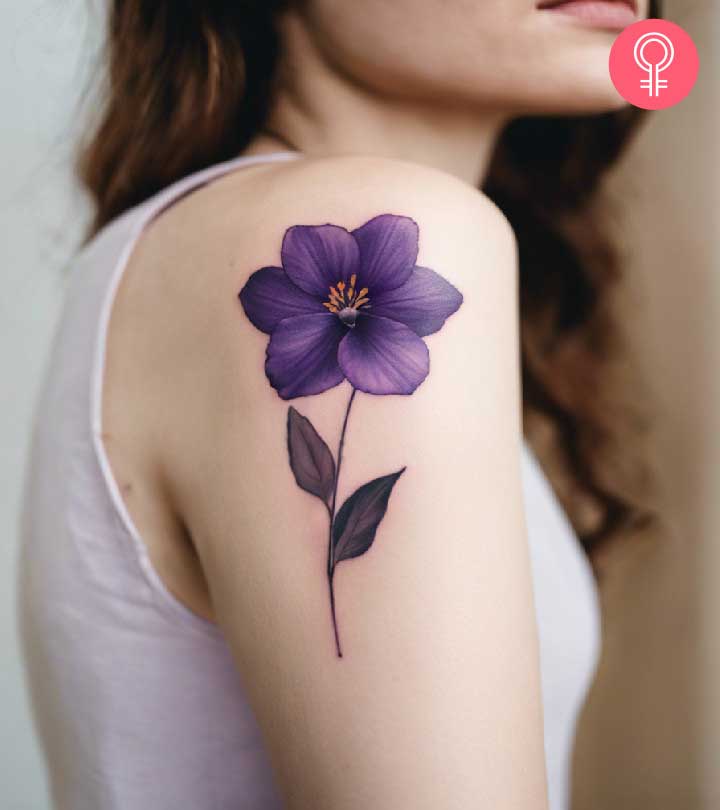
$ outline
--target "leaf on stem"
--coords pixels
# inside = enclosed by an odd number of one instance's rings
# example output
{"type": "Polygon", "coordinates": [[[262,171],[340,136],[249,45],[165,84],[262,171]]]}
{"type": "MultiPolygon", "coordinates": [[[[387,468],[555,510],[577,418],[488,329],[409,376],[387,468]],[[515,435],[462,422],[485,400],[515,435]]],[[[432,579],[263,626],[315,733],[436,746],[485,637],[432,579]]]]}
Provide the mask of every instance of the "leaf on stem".
{"type": "Polygon", "coordinates": [[[310,421],[291,406],[288,411],[287,426],[287,440],[290,466],[299,487],[321,499],[331,510],[335,475],[335,463],[331,452],[310,421]]]}
{"type": "Polygon", "coordinates": [[[375,479],[358,488],[345,502],[336,515],[333,528],[334,559],[335,563],[361,555],[367,551],[373,543],[377,529],[386,512],[390,495],[395,484],[406,468],[404,467],[398,472],[375,479]]]}

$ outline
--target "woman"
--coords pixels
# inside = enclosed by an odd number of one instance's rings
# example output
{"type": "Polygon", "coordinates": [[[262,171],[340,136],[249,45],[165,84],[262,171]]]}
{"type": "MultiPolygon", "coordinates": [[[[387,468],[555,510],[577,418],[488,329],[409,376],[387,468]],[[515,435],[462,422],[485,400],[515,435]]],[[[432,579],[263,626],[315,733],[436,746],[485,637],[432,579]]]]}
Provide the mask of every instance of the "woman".
{"type": "MultiPolygon", "coordinates": [[[[57,810],[355,808],[569,808],[569,768],[574,728],[600,653],[598,602],[588,555],[619,530],[647,516],[630,474],[609,482],[601,451],[623,427],[604,399],[604,355],[614,344],[605,292],[616,274],[613,257],[593,222],[592,206],[599,179],[627,139],[638,113],[623,107],[607,76],[608,50],[621,27],[657,9],[631,3],[429,0],[301,3],[117,0],[110,15],[108,108],[81,157],[81,174],[96,203],[95,225],[77,261],[40,408],[26,494],[20,607],[29,681],[57,810]],[[552,425],[573,487],[566,516],[524,435],[522,415],[552,425]]],[[[623,470],[643,469],[628,449],[623,470]]]]}

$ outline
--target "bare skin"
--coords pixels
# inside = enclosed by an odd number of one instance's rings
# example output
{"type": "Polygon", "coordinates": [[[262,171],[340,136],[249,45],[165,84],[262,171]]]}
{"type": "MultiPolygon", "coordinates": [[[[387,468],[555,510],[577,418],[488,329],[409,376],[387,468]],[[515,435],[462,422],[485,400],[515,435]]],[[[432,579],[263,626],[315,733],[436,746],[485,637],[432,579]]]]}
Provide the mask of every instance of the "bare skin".
{"type": "MultiPolygon", "coordinates": [[[[110,325],[104,395],[105,445],[124,499],[160,576],[177,598],[201,616],[219,623],[233,651],[290,809],[430,808],[540,810],[546,806],[538,653],[522,504],[518,449],[521,440],[516,247],[508,222],[477,189],[503,124],[522,112],[608,110],[620,106],[604,67],[613,35],[545,16],[526,0],[469,2],[331,3],[319,0],[283,21],[284,54],[278,97],[267,127],[248,148],[248,155],[297,148],[306,158],[291,164],[258,166],[228,175],[178,202],[152,223],[136,248],[118,292],[110,325]],[[441,334],[430,336],[431,374],[413,396],[361,399],[349,446],[355,486],[383,471],[408,466],[383,525],[383,542],[338,575],[344,636],[353,652],[338,663],[328,631],[330,621],[322,588],[324,516],[292,482],[282,430],[288,410],[262,374],[266,339],[242,317],[236,293],[259,267],[277,263],[282,234],[292,225],[336,222],[351,230],[383,211],[414,218],[422,233],[419,263],[435,268],[463,293],[465,303],[441,334]]],[[[319,431],[335,438],[349,392],[346,384],[300,402],[319,431]]]]}

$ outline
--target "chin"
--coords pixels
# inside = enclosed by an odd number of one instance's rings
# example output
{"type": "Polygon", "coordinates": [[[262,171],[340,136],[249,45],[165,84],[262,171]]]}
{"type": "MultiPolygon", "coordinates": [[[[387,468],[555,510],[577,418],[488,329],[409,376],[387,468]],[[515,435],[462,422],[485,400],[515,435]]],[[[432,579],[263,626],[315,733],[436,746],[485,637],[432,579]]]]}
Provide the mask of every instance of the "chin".
{"type": "Polygon", "coordinates": [[[613,85],[606,68],[594,72],[586,71],[584,75],[574,75],[569,83],[566,76],[563,80],[553,84],[548,83],[544,92],[518,99],[518,107],[523,114],[541,114],[575,115],[611,112],[623,109],[628,105],[613,85]]]}
{"type": "Polygon", "coordinates": [[[620,95],[610,79],[606,71],[602,76],[596,77],[596,81],[588,81],[578,85],[558,99],[558,106],[567,114],[590,114],[616,111],[628,106],[628,102],[620,95]]]}
{"type": "Polygon", "coordinates": [[[609,91],[593,93],[571,99],[566,98],[553,101],[540,101],[526,110],[527,114],[580,115],[591,115],[618,111],[628,106],[628,102],[623,99],[612,86],[609,91]]]}

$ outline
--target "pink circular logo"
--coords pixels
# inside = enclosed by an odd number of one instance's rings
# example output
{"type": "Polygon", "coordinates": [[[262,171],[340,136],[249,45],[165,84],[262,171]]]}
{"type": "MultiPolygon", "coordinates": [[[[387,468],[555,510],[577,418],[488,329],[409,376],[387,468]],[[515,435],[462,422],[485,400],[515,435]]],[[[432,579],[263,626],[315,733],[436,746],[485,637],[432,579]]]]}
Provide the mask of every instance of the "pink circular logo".
{"type": "Polygon", "coordinates": [[[697,50],[691,37],[677,24],[661,19],[646,19],[626,27],[613,43],[609,59],[610,76],[616,89],[624,99],[634,106],[651,110],[665,109],[682,101],[690,92],[696,80],[699,68],[699,62],[697,50]]]}

